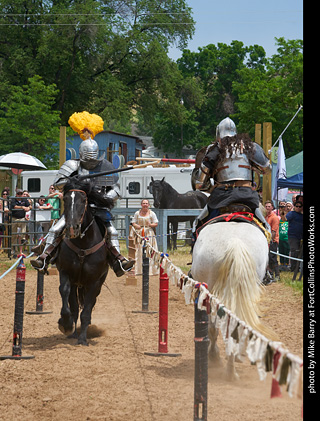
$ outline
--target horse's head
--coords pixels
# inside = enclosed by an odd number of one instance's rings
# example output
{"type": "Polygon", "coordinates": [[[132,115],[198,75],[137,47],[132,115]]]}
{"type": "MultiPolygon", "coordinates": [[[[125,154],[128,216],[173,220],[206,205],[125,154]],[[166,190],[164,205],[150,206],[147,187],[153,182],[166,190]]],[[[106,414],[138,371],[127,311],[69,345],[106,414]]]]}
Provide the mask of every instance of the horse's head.
{"type": "Polygon", "coordinates": [[[153,195],[154,203],[154,207],[156,208],[160,208],[160,205],[163,194],[163,190],[164,176],[162,180],[154,180],[152,176],[151,178],[151,181],[149,185],[149,190],[152,195],[153,195]]]}
{"type": "Polygon", "coordinates": [[[84,190],[74,188],[66,191],[63,196],[64,204],[64,213],[65,217],[66,225],[65,233],[67,238],[75,238],[80,236],[81,232],[81,228],[87,208],[88,202],[87,195],[84,190]]]}

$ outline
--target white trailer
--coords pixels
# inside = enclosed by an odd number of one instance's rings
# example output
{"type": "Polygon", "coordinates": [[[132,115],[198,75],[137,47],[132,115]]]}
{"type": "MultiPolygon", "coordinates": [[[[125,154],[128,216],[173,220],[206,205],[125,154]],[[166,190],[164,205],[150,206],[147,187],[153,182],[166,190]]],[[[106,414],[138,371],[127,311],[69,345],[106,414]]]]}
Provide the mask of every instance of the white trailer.
{"type": "Polygon", "coordinates": [[[38,197],[42,195],[47,196],[49,193],[49,187],[53,182],[58,171],[59,170],[40,170],[38,171],[24,171],[21,173],[22,181],[22,189],[29,191],[31,197],[38,197]]]}

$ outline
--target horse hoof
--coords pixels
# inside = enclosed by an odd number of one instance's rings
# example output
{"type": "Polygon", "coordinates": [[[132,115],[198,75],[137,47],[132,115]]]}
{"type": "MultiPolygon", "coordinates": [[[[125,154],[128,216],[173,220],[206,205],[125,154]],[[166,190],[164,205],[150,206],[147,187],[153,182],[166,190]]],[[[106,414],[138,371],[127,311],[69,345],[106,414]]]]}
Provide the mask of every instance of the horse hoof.
{"type": "Polygon", "coordinates": [[[58,322],[58,327],[61,332],[65,335],[67,336],[73,333],[73,324],[70,326],[66,326],[63,324],[61,318],[58,322]]]}
{"type": "Polygon", "coordinates": [[[75,330],[72,334],[68,335],[68,339],[77,339],[78,337],[78,335],[76,331],[75,330]]]}
{"type": "Polygon", "coordinates": [[[86,340],[82,340],[78,339],[77,345],[88,346],[89,346],[88,342],[86,340]]]}
{"type": "Polygon", "coordinates": [[[239,380],[240,378],[240,376],[235,372],[232,373],[228,372],[227,372],[225,377],[226,379],[226,381],[230,382],[234,382],[239,380]]]}

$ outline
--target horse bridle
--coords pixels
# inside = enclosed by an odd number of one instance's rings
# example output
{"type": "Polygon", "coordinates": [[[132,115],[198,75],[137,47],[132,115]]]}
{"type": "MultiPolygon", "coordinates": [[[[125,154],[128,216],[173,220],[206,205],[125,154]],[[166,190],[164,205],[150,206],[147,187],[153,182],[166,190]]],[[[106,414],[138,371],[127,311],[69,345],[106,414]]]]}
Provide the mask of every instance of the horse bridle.
{"type": "MultiPolygon", "coordinates": [[[[87,209],[88,203],[87,195],[85,191],[78,189],[71,189],[67,192],[79,192],[84,194],[86,202],[85,203],[85,207],[82,215],[80,219],[80,224],[81,226],[87,209]]],[[[90,227],[93,223],[94,219],[93,217],[91,221],[85,229],[80,235],[80,238],[83,238],[86,232],[90,227]]]]}
{"type": "MultiPolygon", "coordinates": [[[[70,249],[71,249],[76,253],[77,253],[80,260],[81,265],[82,265],[85,257],[96,252],[98,250],[104,245],[105,245],[105,239],[103,238],[99,243],[88,249],[81,249],[73,244],[69,239],[65,238],[64,237],[64,241],[70,249]]],[[[71,189],[67,192],[74,192],[76,191],[84,194],[86,199],[85,208],[83,213],[81,217],[80,224],[82,225],[85,213],[87,209],[88,201],[86,192],[82,190],[78,189],[71,189]]],[[[94,218],[93,216],[91,221],[85,229],[80,235],[81,240],[83,238],[86,232],[94,222],[94,218]]]]}

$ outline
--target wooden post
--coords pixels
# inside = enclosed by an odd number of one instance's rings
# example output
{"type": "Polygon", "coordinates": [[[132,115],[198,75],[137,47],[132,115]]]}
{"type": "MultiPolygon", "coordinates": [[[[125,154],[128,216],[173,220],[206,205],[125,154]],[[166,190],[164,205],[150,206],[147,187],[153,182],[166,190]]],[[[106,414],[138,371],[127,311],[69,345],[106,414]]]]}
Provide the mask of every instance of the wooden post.
{"type": "MultiPolygon", "coordinates": [[[[256,124],[255,127],[255,143],[259,144],[261,147],[261,135],[262,133],[261,128],[261,124],[256,124]]],[[[259,186],[260,179],[260,175],[256,173],[255,174],[255,181],[257,186],[259,186]]]]}
{"type": "Polygon", "coordinates": [[[60,126],[60,141],[59,160],[59,167],[63,166],[62,165],[66,160],[66,126],[60,126]]]}
{"type": "MultiPolygon", "coordinates": [[[[59,168],[61,167],[66,160],[66,126],[60,126],[60,138],[59,157],[59,168]]],[[[60,213],[62,216],[63,210],[64,212],[63,206],[63,202],[61,199],[60,203],[61,207],[60,213]]]]}
{"type": "MultiPolygon", "coordinates": [[[[132,268],[127,274],[125,286],[131,285],[136,286],[137,284],[137,280],[135,276],[135,268],[132,268]]],[[[128,257],[134,259],[136,258],[135,253],[136,255],[136,250],[134,240],[134,238],[130,237],[129,238],[128,257]]]]}
{"type": "MultiPolygon", "coordinates": [[[[269,150],[271,149],[272,145],[272,123],[267,122],[269,123],[263,123],[263,149],[267,157],[269,157],[269,150]]],[[[269,174],[263,175],[263,205],[266,201],[267,200],[271,200],[271,172],[267,173],[269,174]]]]}

